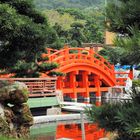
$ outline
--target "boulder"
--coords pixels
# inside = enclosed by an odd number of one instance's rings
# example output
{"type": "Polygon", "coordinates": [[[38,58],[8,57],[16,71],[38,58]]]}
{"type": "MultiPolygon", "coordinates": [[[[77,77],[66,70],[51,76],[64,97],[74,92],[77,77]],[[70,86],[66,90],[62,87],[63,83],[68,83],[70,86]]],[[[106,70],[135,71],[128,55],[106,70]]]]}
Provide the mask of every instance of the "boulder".
{"type": "Polygon", "coordinates": [[[24,83],[11,81],[0,81],[0,135],[2,135],[10,137],[21,138],[19,137],[25,138],[29,137],[30,126],[33,125],[33,117],[31,113],[30,109],[27,103],[28,97],[29,92],[27,87],[24,83]]]}

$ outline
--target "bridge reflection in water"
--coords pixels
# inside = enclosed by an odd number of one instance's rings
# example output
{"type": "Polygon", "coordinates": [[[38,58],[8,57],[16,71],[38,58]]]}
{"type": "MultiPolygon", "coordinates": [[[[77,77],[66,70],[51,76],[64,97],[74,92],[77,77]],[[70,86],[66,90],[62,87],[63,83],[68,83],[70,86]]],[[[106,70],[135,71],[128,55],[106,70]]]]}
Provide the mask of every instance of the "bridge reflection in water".
{"type": "MultiPolygon", "coordinates": [[[[31,128],[31,139],[36,140],[82,140],[82,138],[81,123],[79,122],[74,121],[72,122],[58,123],[50,123],[40,124],[36,125],[31,128]]],[[[86,140],[98,140],[103,137],[105,137],[106,133],[105,133],[104,129],[99,129],[97,125],[98,124],[86,123],[85,124],[85,134],[86,140]]]]}
{"type": "MultiPolygon", "coordinates": [[[[79,121],[74,120],[72,121],[67,121],[59,122],[49,123],[37,124],[31,127],[31,138],[33,138],[33,140],[82,140],[81,122],[79,121]]],[[[85,125],[85,128],[86,140],[99,140],[100,138],[107,137],[108,134],[106,133],[104,129],[100,129],[97,124],[96,124],[85,122],[84,127],[85,125]]],[[[102,102],[100,102],[94,99],[92,99],[92,103],[97,105],[99,106],[108,102],[118,102],[121,100],[102,100],[102,102]]]]}
{"type": "MultiPolygon", "coordinates": [[[[82,138],[81,124],[68,124],[64,125],[58,125],[56,133],[56,139],[60,139],[61,140],[61,138],[67,138],[71,140],[81,140],[82,138]]],[[[86,140],[99,140],[99,138],[101,138],[105,136],[105,133],[104,129],[99,129],[97,125],[98,124],[94,124],[86,123],[85,126],[85,130],[86,140]]]]}

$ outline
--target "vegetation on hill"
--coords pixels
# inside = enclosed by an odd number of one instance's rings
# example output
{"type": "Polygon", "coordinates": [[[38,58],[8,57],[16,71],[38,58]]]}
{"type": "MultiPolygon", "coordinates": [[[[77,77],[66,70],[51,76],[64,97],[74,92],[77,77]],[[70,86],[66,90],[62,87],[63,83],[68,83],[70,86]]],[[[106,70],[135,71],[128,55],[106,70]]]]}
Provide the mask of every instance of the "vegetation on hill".
{"type": "Polygon", "coordinates": [[[48,22],[49,22],[51,26],[53,26],[56,31],[61,43],[67,43],[71,45],[72,46],[82,46],[79,44],[82,44],[84,42],[93,43],[91,42],[98,43],[103,43],[104,37],[103,39],[104,31],[104,18],[102,12],[103,11],[98,11],[97,9],[95,13],[94,10],[95,9],[83,11],[78,9],[74,9],[70,8],[68,9],[60,8],[62,9],[52,10],[45,10],[43,11],[44,15],[48,18],[48,22]],[[77,25],[75,24],[82,24],[75,30],[73,30],[73,25],[77,25]],[[80,35],[81,37],[79,38],[78,36],[80,35]],[[56,27],[57,24],[57,29],[56,27]],[[72,37],[75,36],[74,38],[72,37]],[[78,38],[80,39],[75,39],[78,38]],[[89,15],[88,13],[89,11],[89,15]],[[57,30],[59,29],[59,31],[57,30]],[[59,25],[59,28],[58,27],[59,25]]]}
{"type": "Polygon", "coordinates": [[[96,7],[103,5],[104,5],[105,1],[103,0],[60,0],[62,1],[58,0],[40,0],[42,1],[38,0],[34,0],[34,2],[37,8],[44,10],[45,9],[54,9],[63,8],[61,7],[66,8],[77,8],[81,9],[93,6],[96,7]]]}
{"type": "Polygon", "coordinates": [[[81,46],[81,44],[85,42],[92,43],[103,43],[104,39],[104,19],[105,1],[103,0],[65,0],[61,1],[57,0],[44,0],[42,1],[38,0],[34,0],[37,9],[41,10],[46,16],[50,25],[56,27],[57,24],[57,29],[58,29],[58,25],[60,30],[61,28],[61,36],[59,31],[58,30],[56,30],[57,34],[59,38],[59,41],[51,47],[62,48],[60,47],[65,43],[67,43],[74,47],[77,46],[77,47],[81,46]],[[77,23],[82,25],[82,29],[81,27],[76,29],[74,33],[73,30],[73,24],[77,24],[77,23]],[[78,37],[79,34],[82,37],[78,37]],[[72,37],[75,36],[74,38],[72,37]]]}

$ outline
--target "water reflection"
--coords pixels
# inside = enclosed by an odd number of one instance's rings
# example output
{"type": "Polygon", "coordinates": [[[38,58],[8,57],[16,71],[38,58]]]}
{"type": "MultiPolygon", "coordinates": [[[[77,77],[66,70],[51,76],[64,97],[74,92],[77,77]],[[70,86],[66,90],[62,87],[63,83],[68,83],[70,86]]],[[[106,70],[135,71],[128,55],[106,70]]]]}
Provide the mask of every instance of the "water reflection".
{"type": "MultiPolygon", "coordinates": [[[[52,123],[39,124],[35,125],[31,128],[31,136],[33,140],[61,140],[65,138],[66,140],[66,138],[70,140],[81,140],[82,138],[81,126],[80,122],[74,121],[70,122],[52,123]]],[[[99,129],[97,125],[98,124],[94,124],[85,122],[85,129],[86,139],[89,140],[97,140],[105,136],[105,133],[103,129],[99,129]]]]}
{"type": "MultiPolygon", "coordinates": [[[[31,138],[34,140],[63,140],[61,139],[66,138],[70,140],[81,140],[82,138],[81,125],[80,121],[62,121],[64,122],[47,123],[41,124],[37,124],[31,127],[31,138]]],[[[92,124],[85,121],[85,128],[86,140],[99,140],[99,138],[101,138],[105,136],[105,131],[103,129],[99,129],[97,125],[98,124],[92,124]]],[[[90,103],[95,104],[97,106],[99,106],[103,104],[110,103],[116,103],[121,101],[122,102],[124,100],[116,99],[110,99],[112,100],[102,99],[101,101],[94,99],[96,98],[91,98],[90,103]]]]}
{"type": "MultiPolygon", "coordinates": [[[[66,138],[74,140],[80,140],[82,139],[81,124],[72,124],[62,125],[63,124],[59,125],[58,124],[57,131],[56,139],[66,138]]],[[[99,138],[101,138],[105,136],[105,133],[103,129],[99,129],[97,125],[98,124],[85,123],[85,129],[86,139],[89,140],[99,140],[99,138]]]]}
{"type": "Polygon", "coordinates": [[[31,127],[30,131],[30,135],[32,140],[55,140],[56,136],[56,135],[57,124],[55,123],[43,123],[41,124],[36,124],[31,127]]]}

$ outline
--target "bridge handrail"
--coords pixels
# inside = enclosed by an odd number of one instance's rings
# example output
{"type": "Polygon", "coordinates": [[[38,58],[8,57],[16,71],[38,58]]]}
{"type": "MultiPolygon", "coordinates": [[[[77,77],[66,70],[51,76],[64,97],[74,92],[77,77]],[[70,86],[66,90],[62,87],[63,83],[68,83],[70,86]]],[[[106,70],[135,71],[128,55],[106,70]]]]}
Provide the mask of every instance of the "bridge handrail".
{"type": "Polygon", "coordinates": [[[58,51],[57,49],[47,48],[46,49],[47,53],[50,54],[52,53],[50,52],[54,53],[58,51]]]}
{"type": "Polygon", "coordinates": [[[17,81],[22,82],[26,84],[30,92],[29,97],[31,96],[32,97],[39,95],[40,96],[44,96],[48,95],[48,93],[50,96],[53,93],[55,93],[56,89],[56,82],[57,78],[0,78],[0,81],[5,81],[3,80],[10,81],[17,81]],[[50,95],[49,92],[50,93],[52,93],[50,95]]]}
{"type": "Polygon", "coordinates": [[[63,49],[58,51],[53,53],[53,54],[48,55],[49,61],[52,61],[58,58],[58,56],[62,56],[60,55],[65,54],[65,58],[66,57],[70,54],[70,51],[77,51],[77,53],[72,53],[75,54],[86,55],[94,58],[95,60],[95,58],[102,62],[102,64],[103,62],[106,67],[107,65],[107,68],[111,70],[114,69],[114,66],[112,65],[105,59],[101,56],[95,52],[94,53],[93,49],[87,50],[89,49],[81,48],[65,48],[63,49]],[[83,53],[86,52],[88,53],[83,53]]]}
{"type": "MultiPolygon", "coordinates": [[[[61,56],[55,59],[55,62],[59,64],[60,66],[60,68],[67,65],[71,64],[71,62],[80,63],[82,62],[84,64],[85,63],[86,64],[90,64],[91,65],[95,64],[95,67],[102,67],[102,70],[105,70],[107,73],[107,71],[111,74],[112,74],[113,76],[114,72],[111,68],[110,70],[106,65],[101,66],[100,64],[102,64],[95,61],[99,59],[94,59],[92,62],[91,59],[83,59],[86,57],[83,58],[76,58],[76,56],[72,54],[71,54],[69,58],[72,58],[67,60],[66,61],[65,56],[61,56]],[[73,56],[75,57],[72,57],[73,56]]],[[[83,55],[80,56],[82,57],[85,55],[81,56],[83,55]]],[[[89,56],[85,56],[87,57],[89,56]]]]}

